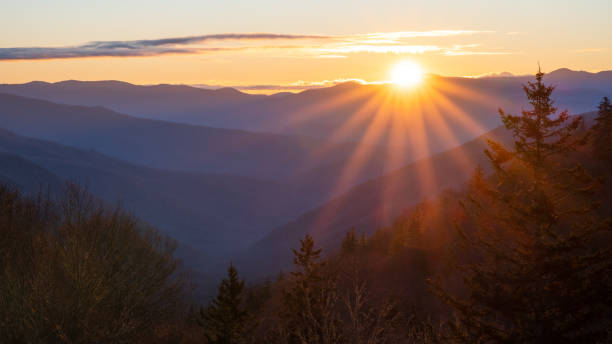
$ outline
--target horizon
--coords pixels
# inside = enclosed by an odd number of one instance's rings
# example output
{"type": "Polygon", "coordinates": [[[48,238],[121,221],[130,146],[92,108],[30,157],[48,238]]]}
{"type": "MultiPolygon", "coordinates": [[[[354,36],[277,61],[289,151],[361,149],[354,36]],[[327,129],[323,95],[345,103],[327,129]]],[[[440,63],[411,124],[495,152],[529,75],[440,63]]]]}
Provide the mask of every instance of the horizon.
{"type": "Polygon", "coordinates": [[[0,16],[0,30],[12,33],[0,38],[0,71],[3,83],[23,83],[34,80],[53,82],[64,80],[120,80],[135,84],[173,84],[227,86],[247,88],[256,85],[283,85],[292,88],[327,85],[349,80],[368,82],[386,82],[393,66],[402,61],[418,63],[426,73],[455,77],[472,77],[507,72],[517,75],[532,74],[538,62],[548,71],[564,68],[593,72],[612,69],[612,45],[607,38],[612,36],[607,14],[612,12],[612,5],[608,1],[594,0],[560,6],[551,1],[540,3],[545,18],[532,9],[529,1],[493,4],[476,0],[460,3],[416,3],[392,1],[353,4],[343,1],[331,5],[321,1],[313,1],[306,7],[276,4],[270,0],[252,3],[223,4],[184,0],[169,6],[163,1],[134,1],[126,4],[115,0],[94,5],[66,0],[50,3],[40,0],[32,0],[30,6],[8,3],[0,16]],[[104,25],[108,19],[113,25],[104,25]]]}
{"type": "MultiPolygon", "coordinates": [[[[0,85],[15,85],[19,84],[23,85],[35,83],[58,84],[68,82],[99,83],[110,82],[124,83],[135,86],[185,86],[207,90],[232,89],[244,94],[261,95],[265,95],[269,96],[284,93],[299,94],[305,91],[318,89],[329,88],[345,84],[372,85],[383,85],[394,86],[393,80],[373,81],[369,81],[358,79],[335,80],[327,81],[323,83],[307,83],[300,81],[295,83],[279,85],[219,85],[197,84],[169,83],[160,83],[142,84],[115,79],[84,80],[74,79],[67,79],[56,81],[33,80],[21,83],[0,83],[0,85]]],[[[534,74],[514,74],[507,72],[499,73],[488,73],[476,76],[454,76],[440,75],[428,72],[424,78],[434,77],[447,78],[479,79],[488,78],[521,78],[532,77],[534,74]]],[[[574,73],[587,73],[592,75],[596,75],[601,73],[612,72],[612,69],[595,71],[575,70],[566,67],[562,67],[545,73],[546,75],[561,71],[566,71],[574,73]]]]}

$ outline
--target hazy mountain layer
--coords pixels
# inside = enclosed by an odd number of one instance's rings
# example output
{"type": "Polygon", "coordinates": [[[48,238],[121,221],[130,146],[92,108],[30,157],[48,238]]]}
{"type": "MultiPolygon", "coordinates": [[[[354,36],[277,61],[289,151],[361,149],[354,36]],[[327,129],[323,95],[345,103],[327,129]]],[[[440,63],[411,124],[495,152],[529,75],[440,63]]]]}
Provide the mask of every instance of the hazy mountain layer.
{"type": "Polygon", "coordinates": [[[98,151],[109,156],[133,163],[156,168],[211,173],[231,174],[276,181],[284,181],[297,190],[303,190],[302,198],[323,201],[331,189],[343,190],[354,184],[397,167],[410,159],[410,154],[386,147],[363,146],[355,143],[336,143],[324,140],[273,134],[253,133],[237,130],[221,129],[130,117],[99,107],[68,106],[34,99],[0,93],[0,126],[21,135],[48,140],[82,149],[98,151]],[[360,161],[359,165],[351,171],[351,175],[347,178],[345,168],[349,161],[360,161]]]}
{"type": "MultiPolygon", "coordinates": [[[[140,117],[224,128],[307,136],[336,140],[367,142],[373,144],[393,145],[411,152],[416,158],[451,148],[474,138],[500,125],[496,110],[501,107],[508,111],[517,112],[526,105],[521,86],[533,76],[466,78],[432,76],[415,89],[399,89],[391,85],[362,85],[355,83],[342,84],[332,87],[305,91],[298,94],[285,93],[272,96],[250,95],[229,88],[209,90],[181,85],[165,85],[143,86],[114,81],[85,82],[67,81],[52,84],[39,82],[17,85],[0,85],[0,92],[16,94],[70,104],[93,106],[103,106],[116,111],[140,117]]],[[[594,104],[612,90],[612,72],[589,73],[560,69],[546,74],[545,81],[558,86],[555,96],[559,107],[577,113],[594,110],[594,104]]]]}
{"type": "Polygon", "coordinates": [[[215,256],[227,256],[227,251],[234,251],[260,237],[271,228],[290,220],[311,205],[307,199],[295,196],[289,188],[281,184],[244,177],[154,169],[130,164],[106,156],[96,152],[84,151],[46,141],[26,138],[0,129],[0,178],[30,192],[36,192],[49,186],[54,191],[59,190],[63,181],[75,181],[85,185],[97,196],[111,203],[119,202],[142,219],[158,227],[165,233],[198,251],[198,257],[215,256]]]}

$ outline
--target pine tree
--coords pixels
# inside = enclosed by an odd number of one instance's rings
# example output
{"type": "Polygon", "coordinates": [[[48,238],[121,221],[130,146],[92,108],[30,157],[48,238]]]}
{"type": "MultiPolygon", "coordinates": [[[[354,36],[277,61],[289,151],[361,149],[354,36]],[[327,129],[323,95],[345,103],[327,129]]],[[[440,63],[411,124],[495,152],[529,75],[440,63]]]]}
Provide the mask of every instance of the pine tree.
{"type": "Polygon", "coordinates": [[[341,253],[344,254],[350,254],[354,253],[357,248],[358,244],[357,239],[355,233],[355,229],[353,226],[346,234],[342,242],[341,247],[341,253]]]}
{"type": "Polygon", "coordinates": [[[609,167],[612,167],[612,105],[608,97],[604,97],[598,107],[598,115],[595,120],[596,122],[592,129],[592,140],[593,150],[596,156],[605,161],[609,167]]]}
{"type": "Polygon", "coordinates": [[[535,81],[523,87],[532,108],[519,116],[507,114],[500,110],[502,122],[515,136],[514,150],[509,150],[493,140],[489,142],[490,149],[485,152],[494,168],[494,174],[489,181],[479,168],[471,181],[469,200],[464,205],[472,220],[473,228],[459,228],[462,243],[466,249],[457,267],[468,293],[466,298],[459,298],[438,287],[437,291],[456,311],[457,321],[449,324],[455,341],[470,343],[594,343],[607,341],[610,322],[612,253],[608,246],[597,245],[598,236],[610,230],[610,222],[597,219],[595,214],[596,204],[592,202],[594,181],[580,166],[567,163],[567,157],[579,143],[574,135],[581,122],[579,117],[572,118],[564,111],[558,115],[550,97],[554,88],[543,84],[543,73],[537,72],[535,81]]]}
{"type": "Polygon", "coordinates": [[[378,344],[397,343],[400,339],[395,330],[399,322],[399,315],[394,302],[386,301],[381,304],[376,304],[364,281],[358,278],[354,278],[349,288],[343,296],[344,305],[346,309],[346,316],[347,320],[343,325],[343,336],[344,342],[354,344],[378,344]]]}
{"type": "Polygon", "coordinates": [[[246,308],[246,304],[244,298],[244,281],[240,280],[236,269],[230,263],[227,278],[223,279],[219,286],[217,295],[206,308],[200,307],[200,316],[197,323],[204,328],[207,343],[224,344],[237,344],[249,342],[249,333],[252,329],[251,317],[246,308]]]}
{"type": "Polygon", "coordinates": [[[291,287],[283,292],[283,308],[280,316],[284,323],[282,332],[287,334],[287,343],[316,343],[325,344],[340,343],[341,328],[336,310],[338,302],[335,279],[324,271],[325,263],[320,257],[321,249],[315,249],[313,238],[307,234],[301,241],[301,246],[299,250],[293,250],[296,270],[291,273],[291,287]]]}
{"type": "Polygon", "coordinates": [[[363,249],[367,247],[368,241],[368,240],[365,233],[362,232],[359,237],[358,244],[359,248],[363,249]]]}
{"type": "Polygon", "coordinates": [[[393,255],[397,254],[403,251],[408,247],[421,247],[424,211],[422,204],[413,211],[408,218],[404,218],[394,224],[393,229],[390,247],[390,253],[393,255]]]}

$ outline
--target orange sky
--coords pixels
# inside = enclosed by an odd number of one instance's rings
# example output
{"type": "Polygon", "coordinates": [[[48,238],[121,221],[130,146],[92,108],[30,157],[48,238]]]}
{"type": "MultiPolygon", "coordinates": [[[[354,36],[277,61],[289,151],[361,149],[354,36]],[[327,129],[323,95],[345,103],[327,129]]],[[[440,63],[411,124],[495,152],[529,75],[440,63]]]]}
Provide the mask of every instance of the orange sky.
{"type": "Polygon", "coordinates": [[[400,60],[416,61],[428,72],[442,75],[471,76],[508,71],[517,74],[532,74],[539,61],[546,72],[563,67],[579,70],[596,71],[612,69],[612,25],[609,20],[612,6],[610,1],[555,2],[543,1],[538,3],[545,16],[532,8],[530,1],[490,2],[473,0],[464,2],[430,1],[425,4],[406,1],[351,2],[339,1],[348,7],[317,0],[301,6],[271,1],[239,1],[234,4],[211,3],[206,1],[177,1],[170,6],[166,1],[108,1],[94,5],[72,0],[58,0],[51,5],[41,0],[8,3],[0,14],[0,29],[7,34],[0,37],[0,83],[20,83],[34,80],[57,81],[69,79],[90,80],[116,79],[139,84],[171,83],[175,84],[240,85],[309,85],[351,79],[380,81],[389,79],[389,70],[400,60]]]}

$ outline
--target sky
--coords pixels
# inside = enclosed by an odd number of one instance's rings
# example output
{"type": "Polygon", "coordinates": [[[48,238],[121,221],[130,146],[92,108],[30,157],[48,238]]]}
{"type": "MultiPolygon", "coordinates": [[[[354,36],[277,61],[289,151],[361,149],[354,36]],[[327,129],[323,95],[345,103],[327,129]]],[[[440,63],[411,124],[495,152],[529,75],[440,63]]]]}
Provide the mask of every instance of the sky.
{"type": "Polygon", "coordinates": [[[53,82],[70,79],[87,80],[121,80],[138,84],[177,84],[239,86],[258,88],[281,86],[298,89],[310,85],[324,85],[354,79],[370,82],[389,80],[389,72],[397,62],[407,60],[420,64],[427,73],[451,76],[474,76],[504,72],[527,75],[536,71],[538,61],[546,72],[562,67],[593,72],[612,69],[612,0],[558,1],[482,1],[334,0],[286,1],[128,0],[84,1],[80,0],[0,0],[0,83],[20,83],[38,80],[53,82]]]}

